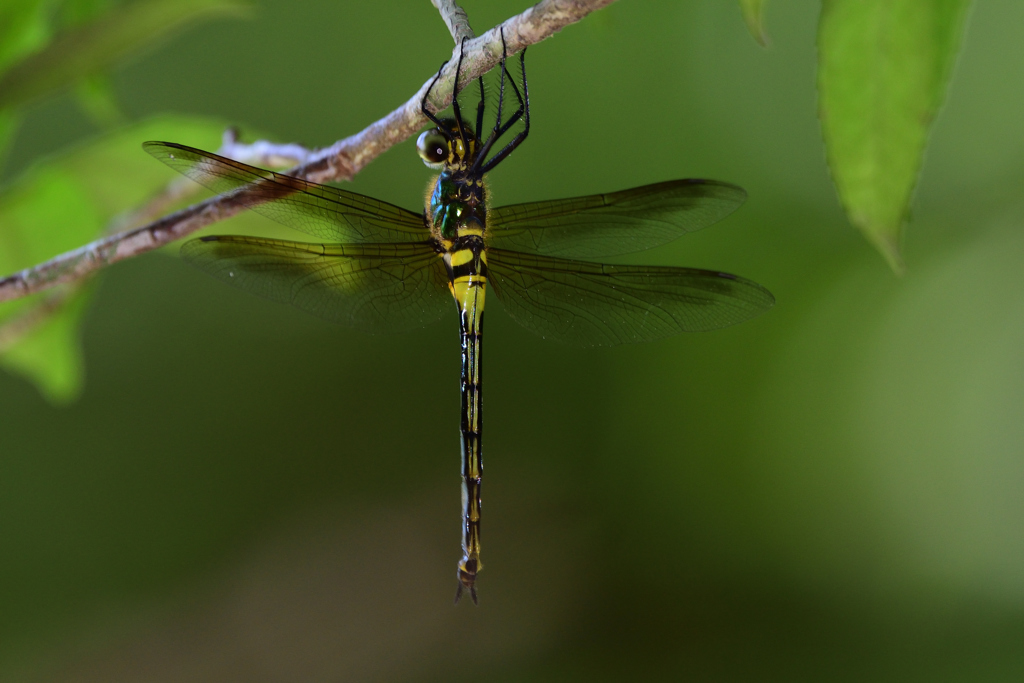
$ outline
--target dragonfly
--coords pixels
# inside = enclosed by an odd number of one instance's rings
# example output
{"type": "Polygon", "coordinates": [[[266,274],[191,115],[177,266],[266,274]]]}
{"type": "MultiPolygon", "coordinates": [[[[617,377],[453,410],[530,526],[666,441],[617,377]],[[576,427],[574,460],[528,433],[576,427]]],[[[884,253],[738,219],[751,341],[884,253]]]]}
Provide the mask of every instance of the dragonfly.
{"type": "Polygon", "coordinates": [[[438,71],[421,102],[421,111],[433,127],[418,136],[417,151],[427,166],[438,171],[423,211],[415,212],[363,195],[252,166],[202,150],[170,142],[144,142],[148,153],[199,183],[263,215],[321,240],[314,243],[231,235],[205,236],[183,244],[183,259],[216,278],[250,293],[291,305],[332,322],[374,333],[414,329],[439,319],[454,307],[459,316],[461,349],[462,558],[458,561],[456,603],[466,591],[476,604],[481,558],[482,406],[482,344],[485,297],[489,285],[511,318],[540,336],[576,346],[600,346],[652,341],[680,333],[724,328],[750,319],[773,307],[773,294],[753,281],[723,272],[680,267],[610,265],[587,260],[645,250],[715,223],[735,210],[747,198],[743,188],[723,182],[695,179],[673,180],[616,192],[490,208],[484,176],[508,157],[530,134],[530,109],[524,50],[520,53],[521,91],[507,69],[503,49],[497,116],[484,139],[485,92],[482,76],[474,129],[463,116],[458,99],[461,52],[453,85],[452,116],[443,118],[428,110],[427,101],[445,66],[438,71]],[[515,98],[514,111],[502,120],[507,81],[515,98]],[[519,125],[503,147],[497,143],[519,125]]]}

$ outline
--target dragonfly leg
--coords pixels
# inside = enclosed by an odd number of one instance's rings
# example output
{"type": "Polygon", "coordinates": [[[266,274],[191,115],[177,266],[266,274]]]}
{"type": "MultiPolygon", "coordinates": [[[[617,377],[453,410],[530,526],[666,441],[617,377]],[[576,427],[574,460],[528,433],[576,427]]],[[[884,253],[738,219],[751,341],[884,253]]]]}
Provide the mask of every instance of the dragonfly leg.
{"type": "Polygon", "coordinates": [[[460,46],[460,51],[455,76],[452,99],[452,105],[455,116],[455,123],[458,134],[463,144],[464,148],[468,149],[468,142],[464,128],[464,124],[458,99],[459,89],[459,81],[465,46],[466,38],[464,37],[460,46]]]}
{"type": "Polygon", "coordinates": [[[440,130],[444,131],[445,128],[441,120],[433,113],[428,110],[426,105],[433,87],[435,86],[449,60],[445,60],[442,64],[428,88],[421,102],[421,111],[426,118],[430,121],[440,130]]]}
{"type": "Polygon", "coordinates": [[[505,86],[505,78],[507,71],[505,67],[506,61],[506,47],[503,34],[503,28],[499,26],[499,33],[501,37],[503,47],[503,51],[500,66],[501,74],[500,72],[499,99],[495,124],[489,136],[482,146],[472,170],[474,173],[478,172],[481,165],[485,159],[491,148],[499,136],[499,129],[501,128],[504,92],[505,86]]]}
{"type": "MultiPolygon", "coordinates": [[[[501,125],[500,118],[489,140],[492,144],[499,139],[526,114],[525,129],[522,133],[493,158],[485,164],[486,154],[481,154],[478,158],[477,164],[481,167],[478,172],[483,173],[489,171],[510,153],[519,144],[524,140],[529,131],[529,123],[528,100],[525,101],[509,72],[503,67],[504,72],[507,76],[519,103],[518,109],[501,125]]],[[[525,59],[525,47],[521,54],[521,60],[525,59]]],[[[491,146],[487,145],[485,150],[489,152],[491,146]]],[[[524,89],[525,87],[525,71],[524,76],[524,89]]]]}
{"type": "Polygon", "coordinates": [[[478,140],[482,134],[483,121],[485,110],[485,95],[483,77],[479,77],[478,80],[480,92],[480,97],[477,110],[476,125],[475,132],[478,140]]]}
{"type": "MultiPolygon", "coordinates": [[[[525,71],[525,49],[520,53],[521,71],[523,83],[523,95],[520,109],[510,120],[509,124],[500,132],[504,133],[522,114],[524,122],[524,129],[519,133],[501,150],[489,160],[485,162],[481,168],[482,173],[489,172],[517,148],[528,136],[530,128],[530,115],[528,87],[525,71]]],[[[518,88],[515,92],[518,96],[518,88]]]]}
{"type": "MultiPolygon", "coordinates": [[[[506,69],[505,72],[508,77],[509,83],[515,94],[519,104],[517,109],[500,128],[497,133],[497,138],[499,138],[521,119],[525,110],[524,100],[510,73],[506,69]]],[[[525,47],[523,51],[523,57],[525,52],[525,47]]]]}

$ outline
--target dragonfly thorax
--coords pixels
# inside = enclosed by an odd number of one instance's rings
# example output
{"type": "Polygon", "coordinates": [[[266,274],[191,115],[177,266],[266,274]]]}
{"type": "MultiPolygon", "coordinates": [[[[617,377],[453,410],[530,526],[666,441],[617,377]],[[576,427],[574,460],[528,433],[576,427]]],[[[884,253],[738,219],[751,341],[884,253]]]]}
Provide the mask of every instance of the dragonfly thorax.
{"type": "Polygon", "coordinates": [[[482,237],[485,229],[487,205],[486,196],[486,188],[481,178],[469,176],[463,172],[446,170],[437,177],[427,202],[426,213],[433,237],[440,241],[450,241],[462,236],[473,234],[482,237]]]}
{"type": "Polygon", "coordinates": [[[474,235],[482,237],[486,218],[486,191],[477,160],[481,147],[479,139],[467,122],[459,118],[436,119],[437,126],[422,133],[417,140],[417,150],[426,165],[442,171],[436,179],[427,201],[426,214],[434,239],[440,242],[451,241],[461,236],[474,235]]]}

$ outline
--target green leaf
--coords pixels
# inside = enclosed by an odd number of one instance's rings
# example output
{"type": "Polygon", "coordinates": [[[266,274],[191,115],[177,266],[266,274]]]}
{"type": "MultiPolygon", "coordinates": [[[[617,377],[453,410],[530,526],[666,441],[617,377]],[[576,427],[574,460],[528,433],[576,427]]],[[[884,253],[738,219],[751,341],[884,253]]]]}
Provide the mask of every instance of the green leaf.
{"type": "Polygon", "coordinates": [[[84,77],[98,73],[127,57],[153,45],[160,38],[189,21],[227,15],[236,16],[244,14],[249,6],[247,0],[144,0],[111,12],[97,20],[57,36],[46,48],[27,57],[12,66],[0,79],[0,109],[20,105],[74,83],[84,77]]]}
{"type": "MultiPolygon", "coordinates": [[[[140,142],[151,139],[171,139],[213,149],[219,144],[223,123],[174,117],[163,117],[123,129],[36,165],[0,194],[0,273],[15,272],[94,241],[119,214],[137,208],[165,186],[172,174],[140,149],[140,142]]],[[[66,402],[76,397],[82,386],[83,364],[78,344],[78,324],[90,295],[90,286],[69,290],[60,289],[0,305],[0,366],[31,379],[52,402],[66,402]]]]}
{"type": "MultiPolygon", "coordinates": [[[[94,238],[102,228],[101,217],[82,186],[66,174],[49,166],[39,169],[32,182],[17,185],[0,197],[0,264],[7,272],[12,264],[26,264],[47,258],[49,245],[84,243],[94,238]]],[[[17,335],[7,331],[0,366],[34,380],[45,396],[56,402],[68,401],[77,394],[81,378],[81,362],[77,339],[69,336],[70,318],[80,311],[83,294],[66,294],[69,298],[65,305],[58,306],[48,315],[44,309],[52,305],[51,299],[38,296],[0,308],[0,323],[9,320],[17,335]]]]}
{"type": "Polygon", "coordinates": [[[83,78],[75,88],[75,94],[78,102],[81,107],[98,128],[112,128],[125,122],[126,118],[119,108],[114,90],[109,78],[104,74],[99,74],[83,78]]]}
{"type": "Polygon", "coordinates": [[[6,70],[9,65],[20,57],[41,47],[49,40],[50,31],[48,19],[52,2],[45,2],[41,0],[4,0],[0,5],[0,73],[6,70]]]}
{"type": "Polygon", "coordinates": [[[21,113],[8,110],[6,111],[0,110],[0,172],[2,172],[9,146],[17,130],[21,120],[21,113]]]}
{"type": "Polygon", "coordinates": [[[114,6],[114,0],[62,0],[59,16],[59,26],[63,28],[82,25],[110,11],[114,6]]]}
{"type": "Polygon", "coordinates": [[[824,0],[821,13],[818,40],[819,67],[818,72],[819,110],[830,170],[847,215],[899,274],[904,269],[901,253],[902,231],[920,168],[930,126],[942,102],[960,44],[970,0],[824,0]]]}
{"type": "Polygon", "coordinates": [[[93,287],[87,287],[69,294],[51,308],[47,302],[41,302],[25,313],[31,325],[18,339],[11,342],[9,349],[0,350],[0,367],[34,382],[38,389],[53,404],[66,404],[77,398],[82,389],[84,377],[84,363],[78,331],[79,324],[91,298],[93,287]]]}
{"type": "Polygon", "coordinates": [[[769,41],[764,28],[764,18],[763,16],[766,0],[740,0],[740,5],[748,30],[757,42],[763,47],[768,47],[769,41]]]}

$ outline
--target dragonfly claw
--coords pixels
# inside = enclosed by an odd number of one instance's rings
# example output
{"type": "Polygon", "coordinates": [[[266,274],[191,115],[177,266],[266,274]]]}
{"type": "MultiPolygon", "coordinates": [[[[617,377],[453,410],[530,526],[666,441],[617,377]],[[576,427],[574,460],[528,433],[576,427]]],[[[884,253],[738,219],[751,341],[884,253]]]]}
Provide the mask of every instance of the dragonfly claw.
{"type": "Polygon", "coordinates": [[[460,564],[458,571],[458,583],[454,604],[458,604],[463,594],[464,590],[468,592],[474,604],[478,604],[478,599],[475,586],[477,563],[478,562],[472,560],[460,564]]]}

